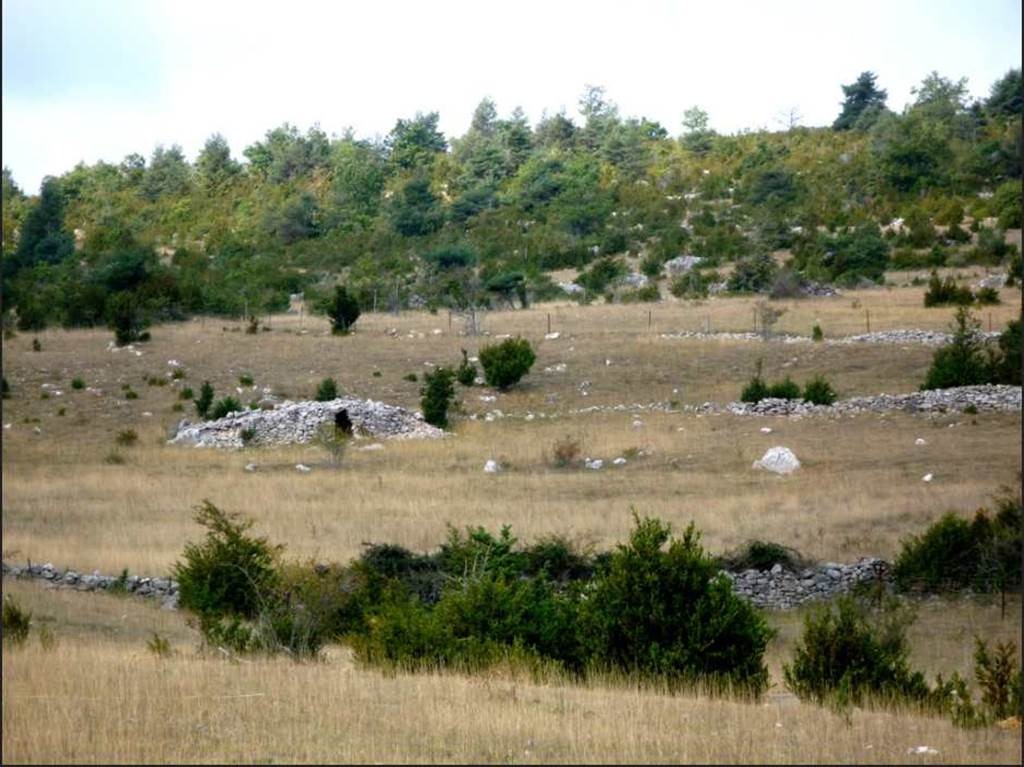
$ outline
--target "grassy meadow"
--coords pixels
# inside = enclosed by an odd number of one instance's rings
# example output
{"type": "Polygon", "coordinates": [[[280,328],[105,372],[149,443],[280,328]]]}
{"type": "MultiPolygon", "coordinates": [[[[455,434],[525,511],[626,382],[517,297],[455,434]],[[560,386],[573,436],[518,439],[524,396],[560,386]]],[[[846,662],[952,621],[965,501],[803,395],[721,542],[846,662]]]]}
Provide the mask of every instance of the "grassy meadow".
{"type": "MultiPolygon", "coordinates": [[[[749,418],[641,411],[576,413],[585,407],[735,400],[761,357],[766,378],[827,376],[841,397],[916,390],[934,352],[925,346],[790,344],[663,337],[685,330],[752,331],[755,300],[721,297],[702,302],[578,307],[567,303],[485,315],[482,337],[460,336],[461,320],[443,313],[364,314],[350,338],[331,337],[323,317],[280,315],[264,319],[270,330],[246,335],[242,322],[211,318],[154,327],[152,342],[112,352],[108,329],[22,333],[3,342],[4,371],[13,395],[3,402],[3,555],[5,562],[45,561],[79,570],[164,575],[201,531],[191,518],[202,499],[255,519],[255,531],[286,547],[287,557],[346,562],[368,542],[394,542],[418,551],[436,548],[450,525],[510,526],[520,541],[558,532],[603,550],[626,538],[636,512],[668,520],[677,531],[694,520],[711,552],[728,550],[754,538],[782,543],[816,559],[848,562],[867,555],[893,558],[904,539],[950,510],[971,513],[1003,485],[1020,485],[1021,413],[917,416],[895,413],[839,418],[749,418]],[[367,440],[350,445],[339,469],[315,446],[218,451],[166,445],[168,431],[195,410],[179,393],[206,381],[247,403],[268,389],[280,398],[311,399],[321,378],[333,376],[342,392],[418,409],[422,375],[431,365],[452,364],[502,334],[523,334],[538,350],[533,372],[509,393],[458,388],[464,416],[444,440],[385,442],[383,450],[361,451],[367,440]],[[583,456],[606,459],[601,472],[553,468],[552,447],[567,436],[579,442],[583,456]],[[804,468],[784,479],[750,468],[773,444],[792,448],[804,468]],[[169,381],[170,359],[179,362],[185,378],[169,381]],[[497,476],[481,471],[488,458],[505,467],[497,476]],[[132,446],[117,443],[126,429],[138,434],[132,446]]],[[[906,710],[855,710],[848,716],[799,702],[783,686],[781,671],[800,632],[800,612],[770,615],[779,633],[766,658],[776,686],[761,703],[712,698],[697,691],[675,696],[608,678],[579,686],[558,678],[530,679],[508,669],[480,676],[384,674],[357,666],[342,647],[331,647],[321,663],[295,664],[284,659],[231,661],[197,650],[198,636],[182,616],[136,600],[49,590],[7,579],[2,585],[54,632],[56,647],[3,648],[3,761],[8,762],[424,762],[1020,762],[1019,731],[956,729],[949,721],[906,710]],[[145,649],[153,631],[169,638],[176,653],[160,660],[145,649]],[[937,754],[907,755],[922,744],[937,754]]],[[[894,328],[947,329],[953,310],[922,308],[923,287],[888,287],[778,304],[786,309],[774,331],[808,336],[817,322],[827,338],[894,328]]],[[[1018,638],[1022,622],[1019,599],[1001,620],[997,604],[966,600],[922,605],[911,633],[913,662],[929,673],[970,672],[973,635],[1018,638]]],[[[1000,305],[978,311],[996,331],[1022,312],[1020,291],[1005,288],[1000,305]]]]}

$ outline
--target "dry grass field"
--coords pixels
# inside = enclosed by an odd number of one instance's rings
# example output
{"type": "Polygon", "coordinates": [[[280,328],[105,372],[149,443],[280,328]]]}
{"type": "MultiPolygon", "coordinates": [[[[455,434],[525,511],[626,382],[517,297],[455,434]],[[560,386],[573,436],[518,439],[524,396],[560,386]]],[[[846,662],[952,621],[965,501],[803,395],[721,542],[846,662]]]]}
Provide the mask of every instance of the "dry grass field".
{"type": "MultiPolygon", "coordinates": [[[[43,561],[84,570],[163,575],[200,531],[190,517],[203,498],[254,518],[257,532],[285,545],[288,557],[343,561],[358,554],[363,542],[394,542],[422,551],[442,541],[446,525],[511,526],[521,541],[559,532],[602,549],[624,540],[632,523],[630,509],[670,521],[677,530],[695,520],[710,551],[723,551],[755,538],[783,543],[819,560],[851,561],[862,555],[894,556],[904,535],[919,532],[944,511],[972,512],[1002,485],[1019,486],[1021,416],[1014,414],[864,415],[839,419],[746,418],[675,413],[571,413],[593,405],[734,400],[760,357],[768,379],[826,374],[842,396],[913,391],[923,378],[934,350],[921,346],[794,344],[665,338],[660,334],[688,330],[751,331],[754,301],[733,298],[630,306],[549,305],[485,316],[486,337],[464,337],[445,314],[364,315],[351,338],[332,338],[322,317],[273,316],[268,333],[244,334],[240,323],[214,319],[154,327],[152,342],[113,353],[108,330],[22,334],[3,342],[4,372],[14,396],[3,402],[3,554],[5,561],[43,561]],[[182,387],[212,381],[219,397],[230,392],[246,403],[267,387],[280,397],[310,399],[320,378],[332,376],[343,392],[416,408],[420,384],[402,378],[447,363],[504,333],[528,337],[539,352],[533,372],[509,393],[459,389],[467,415],[499,410],[508,416],[492,422],[461,420],[446,440],[389,443],[373,453],[350,447],[339,469],[316,446],[217,452],[166,445],[168,429],[195,410],[172,411],[182,387]],[[627,465],[595,472],[551,467],[552,445],[568,434],[592,457],[630,456],[627,465]],[[784,479],[752,470],[750,464],[772,445],[787,445],[802,459],[804,469],[784,479]],[[171,371],[168,360],[178,360],[188,377],[162,386],[146,383],[171,371]],[[118,446],[115,435],[130,428],[139,434],[134,446],[118,446]],[[481,471],[491,457],[506,468],[495,476],[481,471]],[[253,376],[255,388],[236,392],[241,374],[253,376]],[[544,341],[548,319],[561,338],[544,341]],[[314,468],[308,475],[293,468],[300,461],[314,468]],[[71,388],[76,376],[93,390],[71,388]],[[125,399],[124,383],[140,396],[125,399]]],[[[771,616],[780,633],[767,658],[777,686],[760,705],[635,689],[614,680],[587,686],[509,676],[387,675],[357,667],[339,647],[322,663],[296,665],[284,660],[229,661],[195,652],[196,637],[180,615],[115,597],[50,591],[6,580],[3,587],[53,625],[59,647],[3,648],[3,762],[269,761],[702,762],[1020,762],[1019,732],[957,730],[949,722],[908,711],[854,711],[851,720],[786,695],[779,673],[800,630],[798,613],[771,616]],[[161,662],[144,649],[153,630],[169,637],[179,653],[161,662]],[[937,749],[936,755],[907,755],[918,744],[937,749]]],[[[851,292],[840,297],[788,302],[775,331],[806,335],[817,321],[829,338],[892,328],[947,329],[953,311],[922,308],[920,286],[851,292]]],[[[931,673],[969,672],[973,633],[1017,637],[1021,628],[1020,604],[1001,622],[997,608],[973,603],[923,607],[912,633],[915,663],[931,673]]],[[[1020,291],[1006,289],[1001,304],[979,314],[997,330],[1021,312],[1020,291]]]]}
{"type": "MultiPolygon", "coordinates": [[[[860,763],[1019,763],[1020,733],[1000,729],[962,730],[947,721],[909,711],[854,709],[847,718],[826,708],[800,703],[777,684],[759,704],[717,699],[695,692],[674,695],[612,679],[579,686],[557,679],[529,679],[504,668],[474,677],[445,674],[385,674],[357,666],[341,648],[331,648],[323,662],[300,664],[278,658],[232,662],[196,650],[196,637],[178,616],[131,599],[45,590],[29,583],[4,585],[57,636],[57,647],[47,650],[34,641],[22,649],[4,648],[3,758],[5,763],[312,763],[860,763]],[[159,659],[144,646],[154,630],[169,638],[175,655],[159,659]],[[922,745],[936,753],[908,755],[922,745]]],[[[945,669],[968,667],[954,660],[969,646],[963,632],[982,631],[991,636],[1013,636],[1021,618],[1018,604],[1006,622],[998,622],[998,608],[946,604],[922,611],[914,632],[915,644],[945,669]]],[[[786,615],[769,663],[774,666],[789,655],[799,615],[786,615]]]]}

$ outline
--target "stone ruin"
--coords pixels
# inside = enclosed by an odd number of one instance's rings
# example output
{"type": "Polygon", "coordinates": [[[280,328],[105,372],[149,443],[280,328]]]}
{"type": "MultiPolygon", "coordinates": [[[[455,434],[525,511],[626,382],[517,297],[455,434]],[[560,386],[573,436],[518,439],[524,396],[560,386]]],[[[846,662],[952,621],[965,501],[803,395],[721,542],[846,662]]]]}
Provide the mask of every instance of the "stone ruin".
{"type": "Polygon", "coordinates": [[[196,447],[239,448],[245,446],[263,446],[307,443],[315,439],[323,426],[332,423],[340,431],[356,438],[365,437],[392,439],[438,438],[444,435],[443,431],[424,422],[419,414],[399,407],[353,397],[344,397],[325,402],[306,401],[296,402],[285,401],[272,410],[251,410],[231,413],[223,418],[212,421],[190,422],[187,418],[180,422],[169,440],[169,444],[192,445],[196,447]]]}

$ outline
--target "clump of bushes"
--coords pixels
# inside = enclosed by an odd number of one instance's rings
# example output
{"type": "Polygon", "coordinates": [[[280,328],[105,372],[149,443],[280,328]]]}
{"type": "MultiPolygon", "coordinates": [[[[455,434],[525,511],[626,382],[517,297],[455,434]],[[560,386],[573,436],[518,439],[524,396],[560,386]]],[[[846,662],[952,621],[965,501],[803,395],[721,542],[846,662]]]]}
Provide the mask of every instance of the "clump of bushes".
{"type": "Polygon", "coordinates": [[[528,340],[518,337],[505,340],[498,344],[486,346],[479,351],[479,358],[487,384],[502,390],[506,390],[521,380],[529,371],[536,359],[535,354],[528,340]]]}
{"type": "Polygon", "coordinates": [[[933,271],[930,279],[928,288],[924,295],[924,306],[929,307],[951,305],[971,305],[975,299],[974,295],[967,286],[958,286],[952,276],[947,276],[944,281],[939,278],[937,272],[933,271]]]}
{"type": "Polygon", "coordinates": [[[138,440],[138,434],[132,429],[126,429],[119,432],[116,437],[117,444],[126,447],[134,445],[138,440]]]}
{"type": "Polygon", "coordinates": [[[72,379],[71,384],[72,389],[77,390],[81,390],[85,388],[85,381],[80,377],[76,377],[72,379]]]}
{"type": "Polygon", "coordinates": [[[29,635],[32,623],[30,611],[24,610],[12,596],[5,595],[3,601],[2,614],[0,614],[0,628],[3,642],[20,647],[26,642],[29,635]]]}
{"type": "Polygon", "coordinates": [[[338,397],[338,391],[336,381],[332,378],[328,377],[323,379],[318,386],[315,396],[315,400],[319,402],[325,402],[333,400],[338,397]]]}
{"type": "Polygon", "coordinates": [[[755,404],[764,399],[780,399],[791,400],[802,399],[815,405],[832,405],[835,401],[837,396],[829,381],[819,374],[810,379],[805,385],[803,391],[788,375],[781,381],[769,384],[762,378],[762,361],[758,360],[754,376],[750,379],[741,392],[740,401],[755,404]]]}
{"type": "Polygon", "coordinates": [[[803,399],[806,401],[816,405],[833,405],[837,398],[837,395],[828,380],[819,374],[806,382],[803,393],[803,399]]]}
{"type": "Polygon", "coordinates": [[[253,377],[249,374],[241,374],[238,379],[240,386],[252,386],[254,382],[253,377]]]}
{"type": "Polygon", "coordinates": [[[245,409],[236,398],[229,395],[216,402],[210,410],[210,419],[217,420],[224,417],[233,412],[240,412],[245,409]]]}
{"type": "Polygon", "coordinates": [[[207,419],[214,401],[214,391],[212,386],[209,381],[204,381],[200,389],[200,396],[194,400],[197,414],[201,419],[207,419]]]}
{"type": "Polygon", "coordinates": [[[332,296],[327,299],[322,308],[327,315],[332,327],[332,334],[347,335],[361,314],[361,310],[356,296],[348,292],[345,286],[337,285],[332,296]]]}
{"type": "Polygon", "coordinates": [[[824,703],[838,697],[841,703],[859,704],[866,698],[880,698],[895,701],[907,700],[923,702],[929,697],[930,690],[922,673],[910,670],[906,629],[913,619],[912,611],[891,601],[882,609],[874,610],[850,596],[841,596],[834,603],[818,607],[805,618],[802,638],[796,647],[792,663],[784,666],[784,677],[787,687],[801,699],[824,703]]]}
{"type": "Polygon", "coordinates": [[[1020,500],[1007,491],[995,498],[995,514],[983,508],[976,511],[973,519],[968,520],[951,512],[944,515],[919,536],[912,536],[903,541],[901,551],[893,567],[894,581],[901,590],[947,591],[967,588],[987,592],[1004,592],[1021,587],[1021,548],[1024,543],[1024,523],[1020,500]]]}
{"type": "Polygon", "coordinates": [[[552,450],[552,465],[556,468],[567,468],[576,464],[579,460],[582,453],[582,449],[580,441],[567,434],[565,437],[558,440],[554,443],[552,450]]]}
{"type": "Polygon", "coordinates": [[[1021,385],[1021,320],[1010,321],[998,340],[995,348],[986,345],[980,334],[980,322],[964,307],[959,307],[955,315],[951,342],[937,349],[921,390],[936,389],[991,383],[1021,385]]]}
{"type": "Polygon", "coordinates": [[[721,568],[736,572],[752,569],[762,571],[771,570],[776,564],[780,565],[789,572],[797,572],[809,566],[809,561],[795,549],[773,542],[757,540],[753,540],[728,553],[717,558],[717,562],[721,568]]]}
{"type": "Polygon", "coordinates": [[[474,385],[476,380],[477,372],[476,366],[469,361],[466,349],[461,349],[462,359],[455,372],[456,379],[463,387],[470,387],[474,385]]]}
{"type": "Polygon", "coordinates": [[[449,423],[449,412],[455,395],[454,384],[456,372],[446,367],[438,367],[434,371],[424,374],[424,385],[421,389],[421,407],[424,420],[428,423],[439,428],[446,428],[449,423]]]}

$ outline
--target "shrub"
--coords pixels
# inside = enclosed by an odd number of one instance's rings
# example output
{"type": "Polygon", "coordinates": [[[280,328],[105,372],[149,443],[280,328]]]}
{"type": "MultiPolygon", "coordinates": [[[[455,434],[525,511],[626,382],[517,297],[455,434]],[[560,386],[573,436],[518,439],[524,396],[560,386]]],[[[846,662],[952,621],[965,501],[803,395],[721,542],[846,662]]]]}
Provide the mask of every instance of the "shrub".
{"type": "Polygon", "coordinates": [[[452,404],[455,392],[454,388],[455,372],[447,367],[438,367],[433,372],[429,372],[424,375],[424,385],[421,389],[421,404],[424,420],[428,423],[439,428],[446,428],[449,423],[448,412],[452,404]]]}
{"type": "Polygon", "coordinates": [[[24,610],[11,595],[4,595],[0,627],[3,642],[9,642],[13,645],[22,646],[28,638],[31,627],[31,612],[24,610]]]}
{"type": "Polygon", "coordinates": [[[80,377],[75,377],[71,382],[72,389],[77,390],[81,390],[85,388],[85,381],[80,377]]]}
{"type": "Polygon", "coordinates": [[[799,386],[788,376],[780,382],[774,383],[768,387],[768,397],[772,398],[790,400],[799,399],[801,394],[799,386]]]}
{"type": "Polygon", "coordinates": [[[993,199],[993,207],[998,220],[998,226],[1004,229],[1020,228],[1022,223],[1021,185],[1019,180],[1009,180],[1000,185],[995,191],[993,199]]]}
{"type": "Polygon", "coordinates": [[[470,387],[474,385],[477,374],[477,370],[474,364],[469,362],[466,350],[461,349],[462,359],[456,371],[456,379],[463,387],[470,387]]]}
{"type": "Polygon", "coordinates": [[[2,393],[2,399],[9,399],[11,395],[11,388],[5,376],[2,378],[2,382],[0,382],[0,393],[2,393]]]}
{"type": "Polygon", "coordinates": [[[820,342],[824,340],[824,336],[823,331],[819,323],[815,323],[812,329],[812,340],[815,342],[820,342]]]}
{"type": "Polygon", "coordinates": [[[968,287],[958,286],[952,276],[947,276],[944,281],[939,278],[937,272],[933,271],[929,282],[929,286],[924,296],[924,307],[942,306],[951,304],[968,305],[974,301],[974,296],[968,287]]]}
{"type": "Polygon", "coordinates": [[[318,386],[315,396],[315,400],[319,402],[326,402],[338,398],[338,392],[337,385],[333,378],[328,377],[323,379],[318,386]]]}
{"type": "Polygon", "coordinates": [[[186,543],[182,560],[173,566],[172,575],[179,583],[179,600],[182,607],[204,617],[217,618],[225,616],[254,618],[264,603],[277,580],[275,567],[280,549],[269,544],[265,538],[256,538],[246,533],[253,524],[236,513],[225,513],[208,501],[196,508],[194,520],[207,530],[205,538],[201,543],[186,543]]]}
{"type": "Polygon", "coordinates": [[[254,380],[252,376],[248,374],[241,374],[238,379],[240,386],[246,386],[244,387],[253,386],[254,380]]]}
{"type": "Polygon", "coordinates": [[[674,278],[670,284],[669,289],[672,295],[678,298],[687,298],[691,299],[708,297],[708,280],[700,273],[694,270],[690,270],[674,278]]]}
{"type": "Polygon", "coordinates": [[[1022,355],[1022,326],[1020,318],[1010,321],[997,340],[997,350],[990,358],[990,381],[994,383],[1020,386],[1022,379],[1021,371],[1022,355]]]}
{"type": "Polygon", "coordinates": [[[210,412],[210,416],[212,420],[217,420],[226,416],[231,413],[244,411],[244,409],[237,399],[229,395],[216,402],[213,406],[210,412]]]}
{"type": "Polygon", "coordinates": [[[908,665],[909,648],[905,630],[914,617],[909,610],[889,601],[883,609],[873,612],[850,596],[840,596],[833,605],[825,605],[813,610],[805,619],[802,637],[796,648],[792,664],[783,668],[786,686],[801,699],[825,702],[839,695],[857,704],[866,698],[882,698],[893,700],[926,701],[930,691],[921,673],[911,671],[908,665]]]}
{"type": "Polygon", "coordinates": [[[624,263],[619,259],[607,256],[595,260],[586,271],[582,272],[575,281],[592,294],[601,294],[616,279],[626,274],[627,269],[624,263]]]}
{"type": "Polygon", "coordinates": [[[778,272],[773,280],[769,294],[770,298],[775,299],[789,299],[802,297],[803,291],[803,284],[799,275],[795,272],[789,269],[783,269],[778,272]]]}
{"type": "Polygon", "coordinates": [[[970,522],[950,512],[944,515],[921,535],[905,539],[893,568],[894,579],[899,589],[937,591],[961,589],[967,587],[986,592],[1002,592],[1019,587],[1021,582],[1021,548],[1024,543],[1024,519],[1019,498],[1007,491],[994,497],[996,513],[991,517],[987,509],[979,509],[970,522]]]}
{"type": "Polygon", "coordinates": [[[991,364],[982,351],[982,344],[979,338],[980,323],[970,313],[966,308],[961,306],[957,310],[954,321],[952,338],[949,344],[943,346],[935,351],[932,362],[921,390],[947,388],[987,383],[991,373],[991,364]]]}
{"type": "Polygon", "coordinates": [[[565,538],[557,535],[551,535],[541,538],[522,550],[523,560],[523,573],[530,576],[535,576],[543,574],[557,582],[563,583],[592,577],[594,573],[594,564],[588,551],[581,551],[573,544],[565,538]]]}
{"type": "Polygon", "coordinates": [[[147,378],[147,385],[152,386],[163,386],[167,385],[167,379],[163,377],[159,376],[151,376],[147,378]]]}
{"type": "Polygon", "coordinates": [[[634,513],[635,527],[627,544],[619,545],[581,608],[583,636],[593,664],[644,676],[653,674],[674,682],[701,681],[728,685],[757,694],[765,689],[770,679],[763,660],[764,650],[773,633],[756,609],[733,593],[729,580],[717,572],[716,563],[704,553],[692,522],[681,539],[671,537],[669,527],[658,519],[639,519],[634,513]]]}
{"type": "Polygon", "coordinates": [[[803,398],[806,401],[816,405],[831,405],[836,401],[837,396],[830,383],[822,375],[817,375],[807,382],[804,387],[803,398]]]}
{"type": "Polygon", "coordinates": [[[109,324],[115,333],[115,342],[119,347],[141,339],[141,331],[144,325],[141,309],[134,293],[124,291],[112,294],[107,301],[106,311],[109,324]]]}
{"type": "Polygon", "coordinates": [[[619,296],[620,303],[628,304],[633,303],[647,303],[660,301],[661,297],[660,292],[656,284],[652,284],[631,290],[623,291],[619,296]]]}
{"type": "Polygon", "coordinates": [[[556,441],[553,446],[552,453],[552,464],[557,468],[567,468],[577,463],[581,455],[581,445],[579,440],[575,439],[568,435],[556,441]]]}
{"type": "Polygon", "coordinates": [[[242,442],[243,446],[247,446],[251,444],[255,438],[257,433],[255,428],[250,427],[240,430],[239,436],[242,442]]]}
{"type": "Polygon", "coordinates": [[[996,305],[1001,303],[999,291],[992,287],[980,287],[975,295],[975,301],[980,305],[996,305]]]}
{"type": "Polygon", "coordinates": [[[127,447],[135,444],[138,439],[137,433],[132,429],[126,429],[119,432],[116,437],[117,444],[127,447]]]}
{"type": "Polygon", "coordinates": [[[214,401],[214,391],[209,381],[204,381],[200,390],[200,396],[194,402],[198,416],[204,420],[208,418],[210,409],[214,401]]]}
{"type": "Polygon", "coordinates": [[[762,292],[770,288],[776,269],[776,265],[770,254],[763,253],[737,261],[733,272],[727,282],[727,288],[730,292],[753,293],[762,292]]]}
{"type": "Polygon", "coordinates": [[[125,462],[125,458],[115,450],[110,450],[104,458],[104,462],[110,465],[123,465],[125,462]]]}
{"type": "Polygon", "coordinates": [[[794,549],[777,543],[757,540],[753,540],[718,559],[718,564],[724,569],[736,572],[752,569],[761,571],[770,570],[777,564],[781,565],[787,571],[796,572],[806,567],[808,563],[802,555],[794,549]]]}
{"type": "Polygon", "coordinates": [[[139,398],[139,394],[130,388],[129,388],[124,392],[125,399],[130,400],[134,400],[139,398]]]}
{"type": "Polygon", "coordinates": [[[977,244],[970,253],[971,260],[976,263],[995,265],[1001,262],[1016,251],[1016,247],[1007,243],[1005,239],[1005,232],[1001,229],[981,228],[978,232],[977,244]]]}
{"type": "Polygon", "coordinates": [[[32,350],[35,352],[42,352],[42,346],[38,338],[33,338],[32,345],[32,350]]]}
{"type": "Polygon", "coordinates": [[[159,658],[165,658],[170,657],[173,653],[169,639],[157,632],[153,632],[151,637],[146,644],[148,650],[154,655],[159,658]]]}
{"type": "Polygon", "coordinates": [[[186,401],[194,399],[194,392],[191,387],[184,387],[179,394],[179,399],[186,401]]]}
{"type": "Polygon", "coordinates": [[[315,436],[315,442],[328,453],[331,465],[335,467],[340,466],[352,435],[332,421],[325,421],[318,429],[315,436]]]}
{"type": "Polygon", "coordinates": [[[349,293],[344,285],[337,285],[333,294],[323,307],[331,323],[333,334],[347,335],[361,314],[359,304],[355,295],[349,293]]]}
{"type": "Polygon", "coordinates": [[[418,378],[416,373],[412,372],[403,376],[403,380],[411,382],[417,382],[418,378]]]}
{"type": "Polygon", "coordinates": [[[998,642],[991,654],[986,642],[975,636],[974,671],[976,680],[982,692],[982,702],[989,713],[989,718],[1002,719],[1021,712],[1020,667],[1016,660],[1016,645],[1011,642],[998,642]]]}
{"type": "Polygon", "coordinates": [[[479,353],[479,359],[484,372],[485,379],[488,384],[502,390],[508,389],[528,373],[536,358],[528,340],[518,337],[504,340],[500,344],[483,347],[479,353]]]}
{"type": "Polygon", "coordinates": [[[769,388],[762,378],[761,375],[763,361],[759,359],[756,364],[756,369],[754,375],[743,389],[741,393],[740,400],[747,403],[756,403],[769,396],[769,388]]]}
{"type": "Polygon", "coordinates": [[[183,369],[179,368],[174,368],[171,373],[171,380],[179,380],[184,379],[187,375],[183,369]]]}

